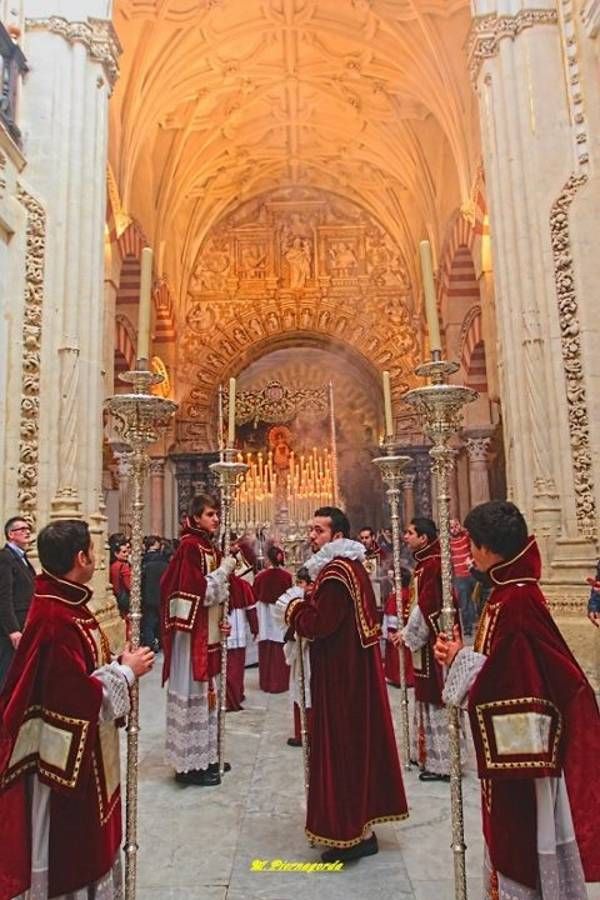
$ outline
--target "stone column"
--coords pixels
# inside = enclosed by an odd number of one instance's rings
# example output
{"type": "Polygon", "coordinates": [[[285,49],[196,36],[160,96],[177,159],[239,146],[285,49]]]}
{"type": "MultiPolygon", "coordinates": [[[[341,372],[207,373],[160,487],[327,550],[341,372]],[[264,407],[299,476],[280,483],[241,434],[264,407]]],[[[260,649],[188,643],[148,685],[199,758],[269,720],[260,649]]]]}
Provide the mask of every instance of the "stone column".
{"type": "Polygon", "coordinates": [[[150,492],[150,533],[155,535],[164,536],[165,530],[165,518],[164,514],[165,510],[164,484],[165,478],[165,457],[155,457],[150,460],[149,470],[150,492]]]}
{"type": "Polygon", "coordinates": [[[117,475],[119,495],[119,531],[129,534],[131,522],[130,519],[131,512],[130,495],[130,485],[131,465],[129,453],[123,450],[114,450],[114,455],[117,465],[117,475]]]}
{"type": "MultiPolygon", "coordinates": [[[[486,181],[490,210],[509,493],[523,510],[533,530],[544,537],[542,549],[546,571],[563,565],[572,572],[573,561],[593,558],[593,538],[597,522],[586,364],[597,364],[584,358],[581,314],[587,301],[577,287],[589,268],[599,268],[592,246],[579,257],[579,271],[575,271],[572,231],[573,205],[588,196],[587,224],[579,222],[581,241],[589,243],[589,229],[600,213],[599,191],[588,193],[590,148],[578,60],[580,55],[573,0],[537,0],[534,8],[528,0],[473,0],[474,19],[469,49],[471,71],[479,97],[486,181]]],[[[590,313],[590,327],[597,330],[597,314],[590,313]]]]}
{"type": "Polygon", "coordinates": [[[403,522],[405,528],[415,516],[415,495],[416,473],[408,473],[404,475],[403,484],[403,502],[404,509],[403,522]]]}
{"type": "Polygon", "coordinates": [[[97,18],[111,12],[105,0],[62,0],[59,15],[48,16],[48,3],[43,0],[24,0],[25,26],[24,48],[30,68],[22,98],[23,144],[28,161],[27,181],[44,200],[47,214],[47,261],[45,273],[45,292],[52,300],[46,312],[42,353],[42,395],[40,399],[40,465],[46,472],[47,496],[40,499],[44,514],[57,518],[88,516],[98,513],[98,490],[101,484],[103,303],[103,243],[105,212],[109,93],[117,75],[118,43],[110,20],[97,18]]]}
{"type": "Polygon", "coordinates": [[[465,439],[465,446],[468,458],[468,462],[470,497],[470,503],[471,507],[490,500],[490,490],[488,465],[491,442],[489,435],[477,435],[473,434],[465,439]]]}

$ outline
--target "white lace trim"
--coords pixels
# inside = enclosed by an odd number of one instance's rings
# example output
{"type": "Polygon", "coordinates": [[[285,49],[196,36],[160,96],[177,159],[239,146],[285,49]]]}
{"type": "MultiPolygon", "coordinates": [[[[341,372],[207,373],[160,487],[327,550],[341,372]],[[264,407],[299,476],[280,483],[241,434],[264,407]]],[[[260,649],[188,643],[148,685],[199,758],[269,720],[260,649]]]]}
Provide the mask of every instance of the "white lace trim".
{"type": "Polygon", "coordinates": [[[419,607],[415,606],[411,612],[407,623],[402,632],[404,641],[410,650],[414,652],[422,648],[429,642],[430,634],[428,626],[419,607]]]}
{"type": "Polygon", "coordinates": [[[185,698],[168,690],[167,702],[166,762],[178,772],[184,772],[199,769],[206,769],[209,765],[218,761],[218,708],[208,709],[208,686],[203,682],[203,696],[185,698]]]}
{"type": "Polygon", "coordinates": [[[438,707],[432,704],[415,702],[413,725],[410,733],[411,741],[411,758],[419,763],[424,769],[435,774],[446,775],[450,773],[449,735],[447,710],[443,707],[438,707]]]}
{"type": "Polygon", "coordinates": [[[207,583],[206,592],[203,605],[206,607],[214,606],[225,602],[228,596],[229,586],[229,579],[226,573],[220,567],[206,576],[207,583]]]}
{"type": "Polygon", "coordinates": [[[99,720],[105,722],[120,718],[129,714],[130,706],[129,681],[125,670],[129,667],[122,667],[117,661],[108,665],[104,665],[91,674],[102,682],[103,696],[99,720]]]}
{"type": "Polygon", "coordinates": [[[486,656],[476,652],[470,648],[463,648],[458,653],[449,669],[443,691],[442,697],[445,703],[455,705],[465,705],[469,691],[486,661],[486,656]]]}
{"type": "Polygon", "coordinates": [[[341,538],[330,542],[324,546],[307,560],[305,565],[308,570],[312,580],[314,580],[325,565],[336,558],[345,558],[363,562],[366,556],[366,552],[364,546],[358,542],[345,538],[341,538]]]}

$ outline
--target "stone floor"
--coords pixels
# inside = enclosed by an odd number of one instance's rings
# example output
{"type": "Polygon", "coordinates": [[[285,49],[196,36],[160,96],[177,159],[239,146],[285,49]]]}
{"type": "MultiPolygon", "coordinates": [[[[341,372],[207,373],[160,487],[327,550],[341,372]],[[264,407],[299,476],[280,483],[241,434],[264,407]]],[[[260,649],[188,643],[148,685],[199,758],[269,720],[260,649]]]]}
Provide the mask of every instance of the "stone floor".
{"type": "MultiPolygon", "coordinates": [[[[298,897],[308,900],[415,898],[419,900],[452,900],[453,890],[450,839],[449,786],[420,784],[415,771],[407,774],[405,780],[411,811],[409,820],[377,826],[380,854],[347,866],[344,871],[325,873],[294,873],[269,870],[272,861],[318,861],[319,851],[308,846],[303,832],[304,806],[301,750],[285,745],[292,726],[288,695],[265,695],[258,690],[257,669],[247,669],[245,710],[227,715],[226,756],[233,769],[218,789],[176,785],[163,761],[165,693],[161,691],[159,669],[142,681],[141,702],[139,833],[138,897],[143,900],[287,900],[298,897]],[[264,870],[253,870],[253,860],[268,861],[264,870]]],[[[478,785],[469,760],[464,795],[469,897],[478,900],[482,895],[481,863],[482,855],[478,785]]],[[[399,692],[390,688],[391,702],[397,710],[399,692]]],[[[600,899],[595,889],[590,889],[590,898],[600,899]]]]}

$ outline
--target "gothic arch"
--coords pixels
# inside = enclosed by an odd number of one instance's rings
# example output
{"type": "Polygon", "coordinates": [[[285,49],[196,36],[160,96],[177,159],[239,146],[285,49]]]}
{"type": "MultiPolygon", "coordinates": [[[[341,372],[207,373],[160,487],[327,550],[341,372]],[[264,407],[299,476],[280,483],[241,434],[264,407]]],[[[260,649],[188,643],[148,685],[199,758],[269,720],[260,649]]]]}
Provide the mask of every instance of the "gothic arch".
{"type": "Polygon", "coordinates": [[[119,314],[115,320],[115,340],[114,353],[115,363],[114,367],[115,379],[115,387],[119,386],[122,387],[122,383],[118,381],[118,376],[121,372],[134,369],[136,354],[136,336],[135,331],[131,323],[126,316],[119,314]]]}
{"type": "Polygon", "coordinates": [[[482,331],[481,306],[475,306],[467,313],[461,331],[461,351],[460,355],[461,365],[464,370],[465,384],[482,394],[488,391],[486,366],[485,345],[482,331]]]}

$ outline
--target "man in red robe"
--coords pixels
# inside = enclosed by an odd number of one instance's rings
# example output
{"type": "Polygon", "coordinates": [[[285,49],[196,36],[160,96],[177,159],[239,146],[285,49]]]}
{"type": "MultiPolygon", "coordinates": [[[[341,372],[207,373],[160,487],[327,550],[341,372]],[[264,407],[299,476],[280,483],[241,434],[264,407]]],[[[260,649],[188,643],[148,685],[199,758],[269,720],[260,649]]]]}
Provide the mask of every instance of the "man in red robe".
{"type": "Polygon", "coordinates": [[[38,576],[26,626],[0,700],[0,898],[47,897],[59,898],[122,897],[120,864],[121,822],[118,723],[130,710],[129,686],[152,667],[153,653],[147,648],[123,652],[120,662],[112,661],[108,642],[89,606],[93,592],[87,587],[96,565],[88,526],[82,521],[64,520],[46,526],[38,536],[38,554],[44,572],[38,576]]]}
{"type": "Polygon", "coordinates": [[[223,628],[229,629],[228,623],[223,624],[223,604],[228,595],[228,581],[236,565],[233,557],[223,558],[213,542],[220,526],[216,499],[207,495],[197,495],[191,502],[187,524],[183,531],[179,546],[161,580],[161,642],[164,650],[163,683],[169,682],[167,696],[166,759],[175,769],[177,782],[211,787],[220,783],[218,760],[218,740],[217,677],[220,671],[220,640],[223,628]]]}
{"type": "MultiPolygon", "coordinates": [[[[383,636],[385,640],[384,670],[387,683],[395,687],[400,687],[400,672],[399,649],[392,639],[398,630],[398,612],[395,592],[391,592],[387,598],[384,606],[383,625],[383,636]]],[[[411,574],[406,568],[401,568],[401,587],[403,620],[407,621],[410,610],[410,588],[411,574]]],[[[415,681],[413,669],[412,654],[407,646],[403,646],[406,686],[414,689],[415,681]]]]}
{"type": "Polygon", "coordinates": [[[246,659],[247,624],[254,641],[258,634],[258,621],[256,609],[256,599],[251,585],[242,577],[232,575],[230,581],[229,623],[231,631],[228,637],[227,648],[227,711],[239,711],[243,709],[242,703],[245,698],[244,691],[244,679],[246,659]]]}
{"type": "Polygon", "coordinates": [[[313,556],[305,563],[311,577],[316,580],[309,599],[296,598],[285,609],[285,622],[301,637],[311,640],[311,690],[313,711],[306,832],[311,841],[330,847],[322,855],[323,861],[349,860],[378,853],[378,843],[372,828],[373,823],[403,819],[407,816],[407,806],[379,648],[381,629],[377,622],[373,590],[363,565],[364,547],[357,542],[349,540],[350,528],[346,514],[334,507],[324,507],[316,511],[310,532],[313,556]]]}
{"type": "Polygon", "coordinates": [[[470,536],[472,556],[478,569],[486,573],[493,587],[478,628],[474,649],[464,647],[457,628],[452,642],[440,634],[434,651],[440,663],[451,666],[443,693],[448,703],[467,703],[481,782],[483,828],[486,846],[485,874],[487,897],[533,900],[550,897],[577,900],[587,897],[584,881],[600,881],[600,854],[597,849],[600,814],[600,718],[593,690],[553,621],[540,587],[541,561],[535,538],[529,536],[523,516],[512,502],[492,501],[473,508],[464,522],[470,536]]]}
{"type": "Polygon", "coordinates": [[[254,592],[256,597],[259,626],[258,646],[259,686],[262,691],[269,693],[281,693],[287,691],[289,687],[290,670],[286,663],[283,648],[285,631],[273,616],[273,607],[280,596],[292,586],[293,580],[289,572],[284,567],[284,553],[278,546],[271,546],[268,551],[269,567],[257,574],[254,583],[254,592]]]}
{"type": "Polygon", "coordinates": [[[407,625],[390,638],[395,644],[404,643],[412,652],[415,683],[415,707],[413,727],[411,731],[411,759],[417,761],[421,768],[419,779],[423,781],[450,781],[450,770],[448,720],[442,698],[443,678],[442,667],[436,662],[433,652],[433,647],[441,627],[442,592],[440,547],[435,524],[430,518],[417,517],[412,520],[404,534],[404,540],[413,553],[416,563],[413,575],[411,609],[407,625]]]}

